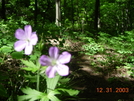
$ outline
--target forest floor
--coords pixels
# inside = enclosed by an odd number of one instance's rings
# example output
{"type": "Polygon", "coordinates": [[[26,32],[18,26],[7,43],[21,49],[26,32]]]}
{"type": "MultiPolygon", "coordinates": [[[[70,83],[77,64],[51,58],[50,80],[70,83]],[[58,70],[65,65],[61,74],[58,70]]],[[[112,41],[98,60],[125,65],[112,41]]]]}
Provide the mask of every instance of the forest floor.
{"type": "MultiPolygon", "coordinates": [[[[79,98],[76,100],[67,100],[70,101],[134,101],[134,78],[130,76],[127,72],[127,69],[122,66],[118,62],[119,59],[123,59],[126,58],[119,54],[114,52],[112,49],[108,48],[106,49],[105,53],[101,53],[93,55],[88,55],[82,54],[80,53],[84,51],[82,48],[83,43],[79,42],[73,42],[68,40],[65,44],[65,47],[68,52],[68,49],[71,54],[72,54],[72,58],[70,63],[68,64],[70,69],[70,73],[69,77],[72,79],[71,84],[73,84],[73,88],[79,90],[80,90],[80,92],[78,96],[79,98]],[[117,68],[115,67],[119,66],[122,68],[117,68]]],[[[5,75],[5,78],[8,74],[15,83],[15,75],[19,68],[20,61],[13,59],[8,58],[5,63],[6,64],[1,65],[1,71],[4,73],[0,75],[5,75]]]]}
{"type": "Polygon", "coordinates": [[[134,78],[130,76],[127,72],[127,69],[122,66],[118,62],[119,58],[120,59],[126,58],[120,55],[122,54],[115,53],[112,49],[107,48],[105,52],[105,53],[96,54],[91,56],[91,55],[80,54],[83,50],[81,46],[82,46],[83,43],[77,42],[73,43],[75,42],[68,41],[67,43],[69,44],[67,49],[70,49],[70,53],[72,54],[72,59],[70,65],[69,63],[70,70],[71,68],[70,74],[73,75],[74,84],[74,88],[82,91],[81,92],[79,95],[80,99],[77,101],[134,101],[134,78]],[[117,68],[115,67],[119,66],[122,68],[117,68]],[[113,61],[112,59],[113,57],[113,61]]]}

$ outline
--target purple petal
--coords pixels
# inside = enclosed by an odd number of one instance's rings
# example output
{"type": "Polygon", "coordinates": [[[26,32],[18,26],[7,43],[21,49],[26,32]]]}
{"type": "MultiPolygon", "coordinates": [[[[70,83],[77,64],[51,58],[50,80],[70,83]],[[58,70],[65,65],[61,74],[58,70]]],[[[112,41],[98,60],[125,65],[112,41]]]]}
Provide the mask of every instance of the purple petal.
{"type": "Polygon", "coordinates": [[[31,38],[30,42],[31,42],[32,45],[36,45],[36,44],[38,40],[38,36],[37,38],[36,32],[33,32],[31,38]]]}
{"type": "Polygon", "coordinates": [[[18,39],[23,40],[26,38],[25,35],[25,34],[24,30],[20,29],[17,29],[15,33],[15,37],[18,39]]]}
{"type": "Polygon", "coordinates": [[[49,66],[46,70],[46,76],[47,74],[48,78],[52,78],[55,77],[56,71],[55,67],[51,66],[49,66]]]}
{"type": "Polygon", "coordinates": [[[58,61],[62,64],[64,64],[70,62],[71,58],[71,54],[67,52],[64,52],[59,56],[58,61]]]}
{"type": "Polygon", "coordinates": [[[16,51],[22,51],[26,46],[26,42],[24,41],[17,41],[16,43],[15,41],[14,47],[16,51]]]}
{"type": "Polygon", "coordinates": [[[69,67],[65,65],[59,65],[56,67],[56,71],[57,71],[59,75],[63,76],[67,76],[69,73],[69,67]]]}
{"type": "Polygon", "coordinates": [[[56,47],[50,47],[49,49],[49,53],[50,57],[53,57],[51,58],[57,59],[59,55],[59,49],[56,47]]]}
{"type": "Polygon", "coordinates": [[[39,60],[40,64],[43,66],[47,66],[51,65],[51,60],[48,56],[44,55],[42,55],[39,60]]]}
{"type": "Polygon", "coordinates": [[[32,29],[31,25],[27,25],[24,27],[25,33],[27,36],[27,38],[31,38],[30,37],[32,33],[32,29]]]}
{"type": "Polygon", "coordinates": [[[27,44],[25,48],[25,53],[26,55],[30,55],[32,53],[33,47],[31,44],[27,44]]]}

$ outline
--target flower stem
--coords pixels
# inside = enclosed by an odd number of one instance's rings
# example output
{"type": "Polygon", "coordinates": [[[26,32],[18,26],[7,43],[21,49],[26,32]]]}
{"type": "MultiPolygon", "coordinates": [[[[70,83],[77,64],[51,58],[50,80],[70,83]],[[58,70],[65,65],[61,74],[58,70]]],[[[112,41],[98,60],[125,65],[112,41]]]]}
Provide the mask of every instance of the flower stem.
{"type": "Polygon", "coordinates": [[[39,68],[37,72],[37,83],[36,88],[39,92],[40,80],[40,65],[39,68]]]}

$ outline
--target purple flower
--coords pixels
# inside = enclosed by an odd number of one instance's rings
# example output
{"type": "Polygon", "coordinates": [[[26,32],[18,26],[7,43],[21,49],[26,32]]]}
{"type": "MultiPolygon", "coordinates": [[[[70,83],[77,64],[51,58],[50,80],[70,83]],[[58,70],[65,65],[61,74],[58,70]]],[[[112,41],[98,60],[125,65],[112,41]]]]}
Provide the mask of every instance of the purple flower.
{"type": "Polygon", "coordinates": [[[31,25],[27,25],[24,27],[24,31],[23,29],[17,29],[15,33],[15,37],[20,40],[16,41],[18,42],[15,42],[14,47],[16,51],[23,51],[21,50],[25,49],[25,53],[26,55],[30,55],[31,54],[33,49],[33,45],[37,45],[36,44],[38,40],[38,36],[37,38],[36,32],[32,32],[32,28],[31,25]]]}
{"type": "Polygon", "coordinates": [[[55,75],[57,71],[59,75],[63,76],[67,76],[69,73],[69,67],[66,65],[65,64],[70,62],[71,56],[71,54],[65,51],[66,52],[63,52],[60,56],[59,53],[59,49],[56,47],[50,47],[49,50],[49,56],[43,55],[39,58],[41,59],[39,60],[41,65],[44,66],[48,66],[46,70],[46,74],[49,78],[53,78],[55,75]]]}

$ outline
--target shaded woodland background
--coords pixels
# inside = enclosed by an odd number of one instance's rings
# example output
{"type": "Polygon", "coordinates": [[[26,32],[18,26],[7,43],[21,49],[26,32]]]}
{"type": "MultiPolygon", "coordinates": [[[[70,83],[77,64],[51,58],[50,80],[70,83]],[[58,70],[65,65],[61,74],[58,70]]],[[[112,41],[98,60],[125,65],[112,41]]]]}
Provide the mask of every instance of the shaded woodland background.
{"type": "Polygon", "coordinates": [[[34,88],[35,84],[30,82],[23,82],[23,86],[21,81],[24,81],[24,75],[26,72],[19,69],[23,66],[18,59],[29,59],[33,61],[37,60],[39,54],[47,54],[49,46],[58,46],[61,51],[69,51],[72,55],[72,61],[68,64],[70,68],[70,75],[68,76],[71,80],[70,85],[72,85],[74,89],[77,89],[81,91],[76,100],[70,100],[65,97],[60,97],[66,101],[134,101],[134,36],[134,0],[0,0],[0,69],[0,100],[5,101],[17,101],[17,96],[22,94],[19,88],[29,85],[34,88]],[[14,37],[15,29],[22,28],[26,25],[31,25],[34,31],[36,31],[39,38],[39,43],[35,46],[34,50],[33,55],[29,56],[25,56],[19,53],[15,53],[15,50],[13,49],[13,45],[16,40],[14,37]],[[121,87],[129,87],[130,91],[128,94],[121,93],[117,94],[111,93],[108,94],[104,93],[98,93],[95,89],[99,87],[114,87],[112,88],[121,87]]]}
{"type": "Polygon", "coordinates": [[[91,32],[98,31],[102,31],[108,33],[112,35],[117,35],[122,33],[125,31],[132,30],[134,26],[133,22],[134,22],[133,16],[134,16],[133,12],[134,8],[134,1],[132,0],[108,0],[110,1],[104,0],[55,0],[44,0],[46,1],[38,0],[9,0],[11,1],[5,0],[1,0],[1,6],[0,4],[1,11],[0,15],[1,19],[6,20],[4,21],[15,20],[17,25],[18,24],[22,24],[33,23],[34,21],[34,26],[46,26],[47,23],[54,23],[55,21],[55,2],[60,2],[61,22],[62,26],[66,27],[66,29],[76,30],[82,32],[87,31],[91,32]]]}

